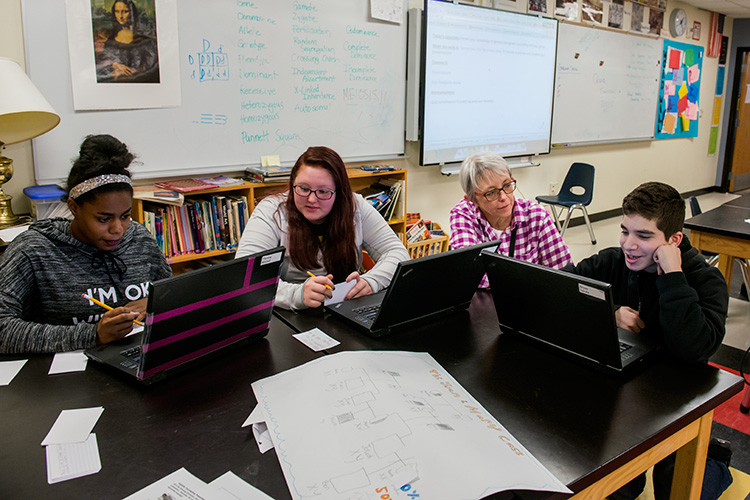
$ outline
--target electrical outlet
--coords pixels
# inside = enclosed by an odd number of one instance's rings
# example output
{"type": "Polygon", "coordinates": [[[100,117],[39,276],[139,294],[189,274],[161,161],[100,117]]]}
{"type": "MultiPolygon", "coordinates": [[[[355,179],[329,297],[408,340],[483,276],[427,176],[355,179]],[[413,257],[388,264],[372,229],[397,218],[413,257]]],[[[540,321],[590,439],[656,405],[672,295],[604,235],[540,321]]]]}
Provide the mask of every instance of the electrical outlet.
{"type": "Polygon", "coordinates": [[[558,195],[560,186],[559,183],[550,183],[549,188],[549,194],[552,195],[558,195]]]}

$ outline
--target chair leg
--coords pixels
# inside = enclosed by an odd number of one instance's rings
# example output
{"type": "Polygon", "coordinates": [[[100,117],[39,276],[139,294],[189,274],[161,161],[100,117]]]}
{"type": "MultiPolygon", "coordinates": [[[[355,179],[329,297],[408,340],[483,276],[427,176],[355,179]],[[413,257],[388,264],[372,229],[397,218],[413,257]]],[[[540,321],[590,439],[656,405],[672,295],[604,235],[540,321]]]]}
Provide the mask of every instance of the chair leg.
{"type": "Polygon", "coordinates": [[[707,260],[708,265],[714,267],[712,266],[716,266],[718,262],[719,256],[717,253],[716,255],[712,256],[709,258],[707,260]]]}
{"type": "Polygon", "coordinates": [[[568,212],[567,210],[566,218],[560,231],[561,238],[562,238],[569,224],[571,216],[572,211],[575,207],[568,207],[568,212]]]}
{"type": "Polygon", "coordinates": [[[743,281],[746,290],[750,295],[750,270],[748,267],[748,260],[746,259],[736,258],[736,261],[740,264],[741,272],[742,270],[743,281]]]}
{"type": "Polygon", "coordinates": [[[594,246],[596,243],[596,239],[594,235],[593,229],[588,215],[586,207],[582,205],[579,207],[582,209],[585,221],[586,224],[589,232],[591,241],[594,246]]]}
{"type": "Polygon", "coordinates": [[[557,211],[554,205],[549,205],[550,209],[552,213],[555,224],[559,232],[561,229],[559,218],[557,211]]]}

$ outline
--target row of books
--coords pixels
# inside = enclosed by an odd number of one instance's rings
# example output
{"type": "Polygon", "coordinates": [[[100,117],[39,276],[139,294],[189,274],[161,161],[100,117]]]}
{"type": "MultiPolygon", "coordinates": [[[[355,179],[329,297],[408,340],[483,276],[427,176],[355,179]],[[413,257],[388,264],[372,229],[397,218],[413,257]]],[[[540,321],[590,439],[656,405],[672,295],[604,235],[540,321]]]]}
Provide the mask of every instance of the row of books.
{"type": "Polygon", "coordinates": [[[248,199],[244,196],[231,196],[219,194],[185,198],[183,206],[150,204],[144,206],[144,226],[152,233],[166,258],[189,253],[200,253],[213,250],[236,250],[246,223],[249,218],[248,199]]]}
{"type": "Polygon", "coordinates": [[[391,220],[393,217],[404,218],[403,201],[404,180],[386,178],[380,180],[369,187],[358,192],[387,220],[391,220]]]}

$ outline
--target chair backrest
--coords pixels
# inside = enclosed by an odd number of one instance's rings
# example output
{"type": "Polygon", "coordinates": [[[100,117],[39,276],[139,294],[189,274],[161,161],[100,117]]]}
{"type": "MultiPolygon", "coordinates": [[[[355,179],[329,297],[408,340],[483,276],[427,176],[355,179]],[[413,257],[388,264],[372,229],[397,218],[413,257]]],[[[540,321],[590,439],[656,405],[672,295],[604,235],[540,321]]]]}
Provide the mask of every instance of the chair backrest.
{"type": "Polygon", "coordinates": [[[688,200],[691,212],[691,215],[694,216],[701,214],[702,212],[699,202],[696,197],[697,196],[690,196],[688,200]]]}
{"type": "Polygon", "coordinates": [[[586,163],[574,162],[569,169],[564,180],[560,191],[559,200],[572,201],[585,205],[589,205],[593,198],[593,190],[595,169],[594,166],[586,163]],[[580,187],[585,191],[581,194],[577,194],[571,190],[577,187],[580,187]]]}

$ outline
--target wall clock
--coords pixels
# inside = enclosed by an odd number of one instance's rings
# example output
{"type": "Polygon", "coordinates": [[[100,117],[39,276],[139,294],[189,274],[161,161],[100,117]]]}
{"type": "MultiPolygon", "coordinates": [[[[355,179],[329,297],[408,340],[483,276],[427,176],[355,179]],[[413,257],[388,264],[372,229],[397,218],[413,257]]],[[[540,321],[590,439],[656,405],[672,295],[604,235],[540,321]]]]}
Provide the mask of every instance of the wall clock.
{"type": "Polygon", "coordinates": [[[675,8],[671,13],[669,21],[669,28],[670,32],[673,37],[682,37],[685,33],[687,29],[687,15],[684,9],[679,8],[675,8]]]}

